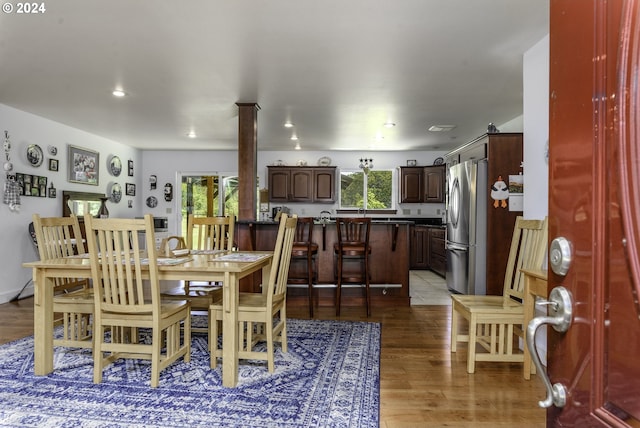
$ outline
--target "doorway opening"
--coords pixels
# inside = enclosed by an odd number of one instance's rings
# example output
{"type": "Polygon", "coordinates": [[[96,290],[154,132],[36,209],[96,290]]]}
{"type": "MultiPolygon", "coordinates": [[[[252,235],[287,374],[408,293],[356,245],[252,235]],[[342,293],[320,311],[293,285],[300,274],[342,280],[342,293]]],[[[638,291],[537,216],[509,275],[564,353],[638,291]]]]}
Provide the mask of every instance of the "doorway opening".
{"type": "Polygon", "coordinates": [[[237,216],[238,212],[238,176],[231,174],[207,173],[200,174],[190,173],[185,173],[180,176],[181,194],[180,217],[179,221],[180,227],[180,234],[185,237],[187,219],[189,214],[193,214],[196,216],[216,216],[233,215],[237,216]]]}

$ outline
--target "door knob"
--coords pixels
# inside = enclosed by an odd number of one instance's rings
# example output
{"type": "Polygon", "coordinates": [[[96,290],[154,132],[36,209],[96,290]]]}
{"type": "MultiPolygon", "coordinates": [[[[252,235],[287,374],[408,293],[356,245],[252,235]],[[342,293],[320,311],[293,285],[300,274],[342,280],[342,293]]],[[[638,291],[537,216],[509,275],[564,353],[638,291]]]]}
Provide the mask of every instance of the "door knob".
{"type": "Polygon", "coordinates": [[[556,383],[552,385],[547,374],[542,365],[536,348],[535,337],[538,328],[545,324],[549,324],[557,331],[563,333],[567,331],[571,324],[572,320],[572,297],[569,291],[561,286],[557,286],[551,292],[548,301],[543,301],[539,304],[548,305],[549,316],[541,316],[533,318],[527,327],[526,336],[527,345],[533,361],[545,385],[547,391],[547,395],[546,399],[538,403],[540,407],[546,408],[551,406],[562,407],[566,404],[567,389],[562,383],[556,383]]]}

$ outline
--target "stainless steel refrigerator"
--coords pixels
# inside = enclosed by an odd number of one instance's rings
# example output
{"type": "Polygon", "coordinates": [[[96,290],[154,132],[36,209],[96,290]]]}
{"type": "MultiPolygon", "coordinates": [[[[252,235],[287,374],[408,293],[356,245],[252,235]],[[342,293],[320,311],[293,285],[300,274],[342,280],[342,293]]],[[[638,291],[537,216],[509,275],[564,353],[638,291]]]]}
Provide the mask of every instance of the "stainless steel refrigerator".
{"type": "Polygon", "coordinates": [[[479,161],[468,161],[451,166],[447,172],[447,231],[446,252],[447,264],[446,277],[447,287],[455,293],[486,295],[486,253],[487,231],[487,163],[485,159],[479,161]]]}

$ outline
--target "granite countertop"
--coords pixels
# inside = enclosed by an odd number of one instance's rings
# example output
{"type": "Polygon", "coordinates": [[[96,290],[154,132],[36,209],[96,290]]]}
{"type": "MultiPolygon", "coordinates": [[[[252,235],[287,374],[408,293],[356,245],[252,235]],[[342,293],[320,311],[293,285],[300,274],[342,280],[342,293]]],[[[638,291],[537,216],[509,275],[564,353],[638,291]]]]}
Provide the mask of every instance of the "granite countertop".
{"type": "MultiPolygon", "coordinates": [[[[401,224],[413,224],[422,226],[437,227],[446,227],[441,223],[442,219],[439,217],[420,217],[416,218],[402,217],[372,217],[372,224],[384,224],[388,223],[401,224]]],[[[246,224],[256,224],[273,225],[278,223],[273,221],[249,220],[239,220],[235,223],[246,224]]],[[[314,224],[335,224],[335,217],[330,217],[329,221],[324,221],[317,218],[314,224]]]]}

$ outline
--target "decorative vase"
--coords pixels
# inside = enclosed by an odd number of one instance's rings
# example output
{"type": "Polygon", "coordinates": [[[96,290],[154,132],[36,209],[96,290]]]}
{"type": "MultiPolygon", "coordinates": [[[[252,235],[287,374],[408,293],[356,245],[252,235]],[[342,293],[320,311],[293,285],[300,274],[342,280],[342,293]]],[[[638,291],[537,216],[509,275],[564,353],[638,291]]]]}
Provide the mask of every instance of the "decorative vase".
{"type": "Polygon", "coordinates": [[[106,197],[100,197],[101,203],[100,207],[96,216],[98,218],[107,218],[109,217],[109,213],[108,209],[106,205],[106,201],[109,199],[106,197]]]}

